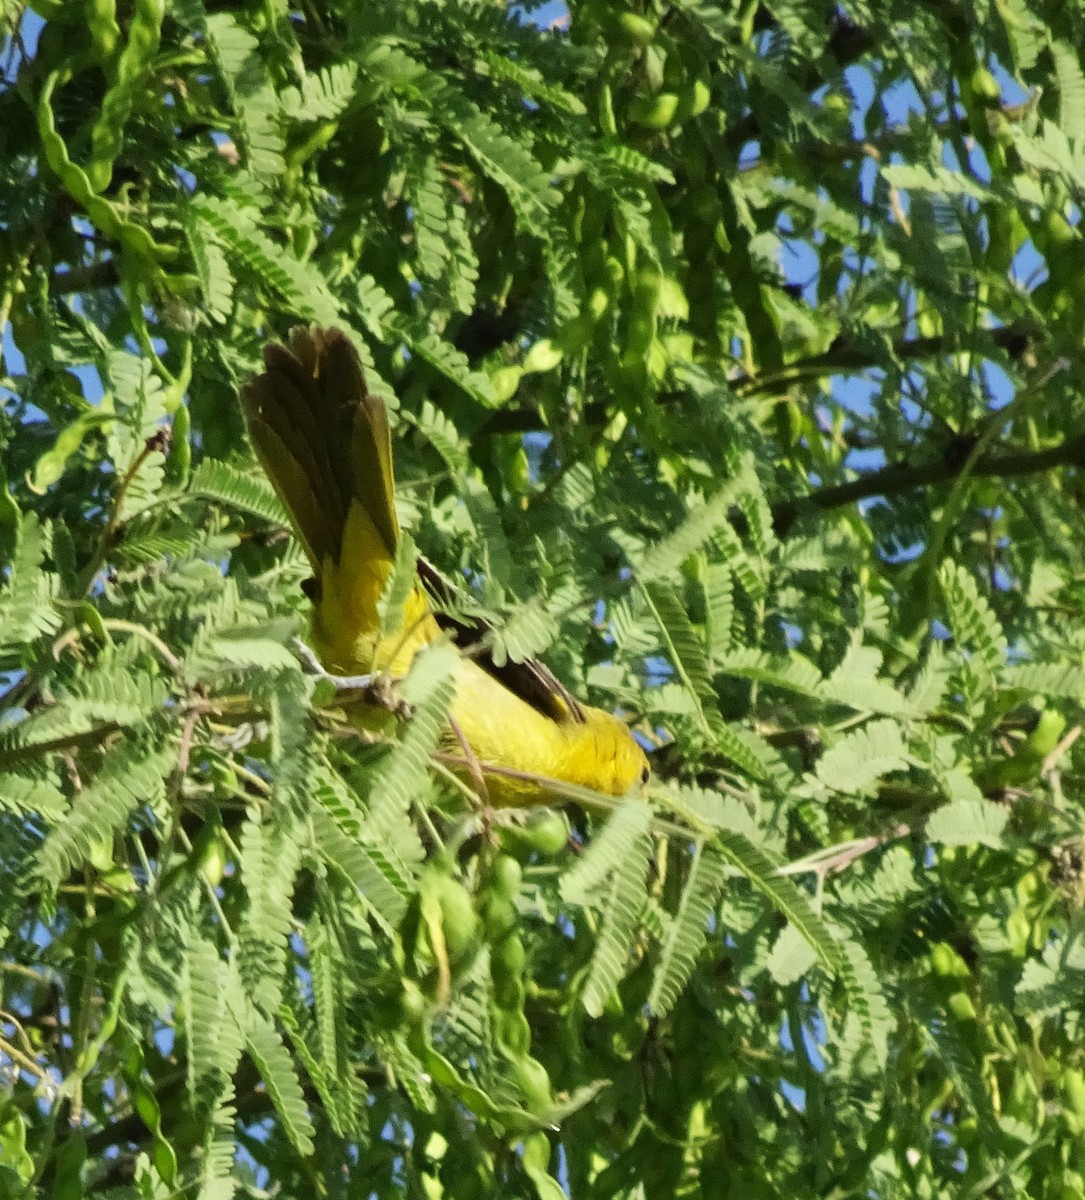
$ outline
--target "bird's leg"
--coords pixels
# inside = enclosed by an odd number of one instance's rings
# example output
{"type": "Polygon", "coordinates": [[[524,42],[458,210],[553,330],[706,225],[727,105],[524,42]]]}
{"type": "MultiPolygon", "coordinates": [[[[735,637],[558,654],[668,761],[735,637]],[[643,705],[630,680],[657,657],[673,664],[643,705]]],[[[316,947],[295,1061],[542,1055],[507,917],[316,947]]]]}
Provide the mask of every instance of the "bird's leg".
{"type": "Polygon", "coordinates": [[[399,717],[407,718],[412,714],[411,706],[393,691],[391,678],[383,672],[374,672],[358,675],[339,675],[328,672],[323,666],[312,649],[299,638],[293,638],[293,645],[296,652],[313,674],[328,682],[338,691],[359,692],[359,698],[384,708],[399,717]]]}

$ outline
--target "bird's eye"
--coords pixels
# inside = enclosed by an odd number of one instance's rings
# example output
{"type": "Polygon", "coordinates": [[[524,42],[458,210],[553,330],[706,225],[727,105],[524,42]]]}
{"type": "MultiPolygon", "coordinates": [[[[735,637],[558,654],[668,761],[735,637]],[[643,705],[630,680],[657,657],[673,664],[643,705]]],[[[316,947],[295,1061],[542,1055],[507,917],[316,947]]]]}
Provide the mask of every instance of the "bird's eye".
{"type": "Polygon", "coordinates": [[[646,764],[642,769],[640,776],[640,782],[643,784],[647,784],[651,775],[650,767],[646,764]]]}

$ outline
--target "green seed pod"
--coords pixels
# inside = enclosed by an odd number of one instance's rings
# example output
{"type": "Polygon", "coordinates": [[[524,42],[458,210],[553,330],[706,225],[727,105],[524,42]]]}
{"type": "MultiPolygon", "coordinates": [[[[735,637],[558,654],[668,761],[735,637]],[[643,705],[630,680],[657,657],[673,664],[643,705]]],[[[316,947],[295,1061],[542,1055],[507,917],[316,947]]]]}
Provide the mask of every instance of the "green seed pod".
{"type": "Polygon", "coordinates": [[[634,45],[644,46],[650,43],[655,34],[657,24],[649,18],[633,12],[623,12],[618,19],[618,28],[628,41],[634,45]]]}
{"type": "Polygon", "coordinates": [[[507,935],[517,924],[518,914],[514,902],[504,897],[490,895],[483,897],[483,916],[487,939],[493,944],[507,935]]]}
{"type": "Polygon", "coordinates": [[[609,83],[604,83],[600,90],[598,105],[598,116],[600,129],[606,135],[612,137],[616,136],[618,131],[613,105],[613,95],[609,83]]]}
{"type": "Polygon", "coordinates": [[[997,102],[1001,100],[1001,89],[995,76],[984,66],[978,64],[966,83],[973,95],[982,100],[989,102],[997,102]]]}
{"type": "Polygon", "coordinates": [[[491,960],[494,971],[499,970],[520,982],[526,958],[526,952],[522,941],[518,936],[506,936],[492,951],[491,960]]]}
{"type": "Polygon", "coordinates": [[[461,960],[475,946],[479,933],[479,920],[475,910],[472,895],[459,881],[445,874],[438,874],[431,879],[440,908],[442,928],[449,954],[453,962],[461,960]]]}
{"type": "Polygon", "coordinates": [[[526,354],[522,367],[522,374],[545,372],[552,370],[560,364],[564,356],[562,351],[550,338],[544,338],[536,342],[526,354]]]}
{"type": "Polygon", "coordinates": [[[509,900],[513,900],[518,896],[522,882],[522,868],[515,858],[505,854],[499,854],[493,861],[489,874],[490,888],[493,895],[509,900]]]}
{"type": "Polygon", "coordinates": [[[190,423],[190,414],[187,405],[181,403],[173,415],[169,453],[165,461],[164,472],[167,481],[182,488],[187,483],[191,462],[191,447],[189,439],[190,423]]]}
{"type": "Polygon", "coordinates": [[[491,968],[494,1004],[501,1010],[514,1013],[520,1013],[524,996],[523,980],[519,972],[510,973],[499,959],[504,958],[506,964],[511,966],[519,962],[521,970],[525,952],[519,938],[511,935],[503,939],[491,953],[491,968]]]}
{"type": "Polygon", "coordinates": [[[620,259],[612,255],[607,255],[605,262],[606,285],[612,296],[616,295],[624,282],[625,276],[625,269],[620,259]]]}
{"type": "Polygon", "coordinates": [[[425,995],[417,983],[405,977],[402,981],[402,990],[398,998],[398,1012],[403,1024],[413,1028],[419,1027],[425,1019],[428,1005],[425,995]]]}
{"type": "Polygon", "coordinates": [[[535,855],[545,858],[553,858],[567,846],[569,835],[569,825],[565,815],[555,810],[543,809],[530,814],[523,824],[510,825],[501,829],[500,836],[503,847],[520,857],[529,857],[535,855]]]}
{"type": "Polygon", "coordinates": [[[511,1057],[518,1057],[526,1054],[530,1048],[531,1030],[526,1018],[519,1008],[509,1010],[498,1007],[491,1013],[496,1043],[511,1057]]]}
{"type": "Polygon", "coordinates": [[[953,993],[946,1002],[947,1009],[952,1016],[959,1021],[972,1023],[977,1020],[978,1014],[971,996],[966,992],[960,990],[953,993]]]}
{"type": "MultiPolygon", "coordinates": [[[[112,73],[114,82],[103,98],[91,136],[91,150],[86,169],[87,178],[94,191],[99,193],[105,190],[112,180],[114,164],[123,146],[123,131],[136,99],[140,95],[147,67],[158,48],[165,11],[164,0],[137,0],[129,28],[127,42],[116,61],[112,73]]],[[[112,8],[112,4],[96,0],[93,8],[112,8]]]]}
{"type": "Polygon", "coordinates": [[[694,79],[691,86],[690,107],[690,115],[694,117],[698,116],[708,108],[711,101],[711,87],[708,73],[706,69],[694,79]]]}
{"type": "Polygon", "coordinates": [[[1068,1069],[1063,1072],[1061,1081],[1063,1094],[1067,1102],[1067,1106],[1071,1109],[1081,1122],[1085,1122],[1085,1075],[1080,1070],[1068,1069]]]}
{"type": "Polygon", "coordinates": [[[116,0],[86,0],[84,7],[84,15],[88,32],[99,62],[108,62],[113,56],[121,35],[116,15],[116,0]]]}
{"type": "Polygon", "coordinates": [[[525,1108],[536,1115],[550,1110],[554,1105],[549,1074],[543,1064],[531,1057],[527,1056],[511,1063],[511,1073],[523,1094],[525,1108]]]}
{"type": "Polygon", "coordinates": [[[490,383],[495,398],[500,404],[512,398],[520,384],[523,373],[522,368],[515,366],[504,366],[496,369],[490,376],[490,383]]]}
{"type": "Polygon", "coordinates": [[[931,964],[935,974],[940,977],[962,979],[969,978],[971,973],[963,959],[951,946],[944,942],[939,942],[931,945],[929,953],[931,964]]]}
{"type": "Polygon", "coordinates": [[[662,130],[668,127],[674,120],[679,108],[679,97],[676,92],[662,91],[654,95],[634,97],[629,106],[629,116],[633,122],[651,130],[662,130]]]}
{"type": "Polygon", "coordinates": [[[1044,758],[1055,749],[1066,728],[1066,718],[1055,709],[1046,709],[1040,713],[1036,726],[1026,740],[1025,747],[1030,753],[1040,759],[1044,758]]]}

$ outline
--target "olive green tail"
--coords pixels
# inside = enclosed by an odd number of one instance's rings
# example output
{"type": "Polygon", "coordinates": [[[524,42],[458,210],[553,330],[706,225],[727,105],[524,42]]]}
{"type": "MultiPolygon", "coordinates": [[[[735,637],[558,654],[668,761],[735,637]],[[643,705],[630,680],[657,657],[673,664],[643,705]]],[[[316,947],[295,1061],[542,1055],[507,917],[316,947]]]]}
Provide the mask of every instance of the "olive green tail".
{"type": "Polygon", "coordinates": [[[389,426],[385,406],[366,386],[359,355],[341,329],[298,326],[291,330],[287,347],[273,342],[264,349],[265,372],[251,379],[242,390],[243,411],[256,452],[286,509],[318,578],[329,562],[339,563],[350,507],[359,503],[391,559],[398,539],[389,426]]]}

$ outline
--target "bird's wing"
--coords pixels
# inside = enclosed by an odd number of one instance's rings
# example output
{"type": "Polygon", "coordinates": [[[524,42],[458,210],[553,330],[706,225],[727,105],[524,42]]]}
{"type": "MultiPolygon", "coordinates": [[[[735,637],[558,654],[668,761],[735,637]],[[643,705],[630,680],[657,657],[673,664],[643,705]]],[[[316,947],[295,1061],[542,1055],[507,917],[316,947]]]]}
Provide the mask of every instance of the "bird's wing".
{"type": "Polygon", "coordinates": [[[452,636],[457,646],[489,674],[543,715],[560,724],[585,722],[582,705],[540,660],[530,657],[518,662],[508,659],[500,666],[495,663],[487,644],[493,625],[481,616],[465,616],[458,601],[458,588],[421,555],[418,560],[418,573],[423,586],[433,602],[434,615],[439,626],[452,636]]]}

